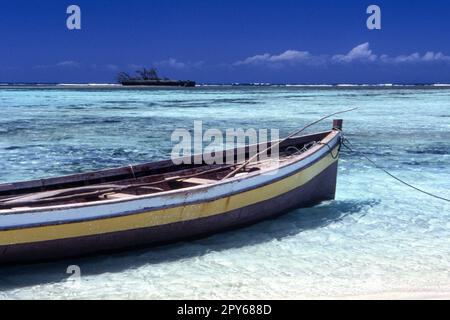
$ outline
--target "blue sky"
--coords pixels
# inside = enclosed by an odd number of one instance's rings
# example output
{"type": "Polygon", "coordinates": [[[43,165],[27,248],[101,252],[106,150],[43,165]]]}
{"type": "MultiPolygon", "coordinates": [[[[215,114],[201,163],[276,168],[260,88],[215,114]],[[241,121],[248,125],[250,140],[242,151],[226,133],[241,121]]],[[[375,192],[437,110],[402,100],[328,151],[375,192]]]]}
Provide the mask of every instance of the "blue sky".
{"type": "Polygon", "coordinates": [[[0,0],[0,27],[2,31],[0,57],[0,82],[113,82],[118,71],[132,71],[141,66],[155,66],[164,76],[213,83],[246,82],[298,83],[397,83],[450,82],[450,1],[393,0],[388,1],[322,0],[309,1],[297,0],[131,0],[124,1],[110,0],[54,0],[0,0]],[[382,14],[382,30],[368,30],[366,26],[366,8],[373,3],[380,6],[382,14]],[[66,27],[66,8],[72,4],[80,5],[82,29],[69,31],[66,27]]]}

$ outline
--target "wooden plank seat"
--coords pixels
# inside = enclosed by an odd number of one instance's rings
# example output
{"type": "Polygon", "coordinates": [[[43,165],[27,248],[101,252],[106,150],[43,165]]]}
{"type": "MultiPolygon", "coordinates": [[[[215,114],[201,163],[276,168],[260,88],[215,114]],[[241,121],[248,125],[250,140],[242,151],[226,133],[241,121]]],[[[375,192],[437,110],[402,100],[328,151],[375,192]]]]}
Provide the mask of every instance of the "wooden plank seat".
{"type": "Polygon", "coordinates": [[[198,178],[192,177],[194,178],[183,179],[180,181],[187,183],[197,185],[204,185],[216,183],[219,182],[216,180],[200,178],[198,178]]]}

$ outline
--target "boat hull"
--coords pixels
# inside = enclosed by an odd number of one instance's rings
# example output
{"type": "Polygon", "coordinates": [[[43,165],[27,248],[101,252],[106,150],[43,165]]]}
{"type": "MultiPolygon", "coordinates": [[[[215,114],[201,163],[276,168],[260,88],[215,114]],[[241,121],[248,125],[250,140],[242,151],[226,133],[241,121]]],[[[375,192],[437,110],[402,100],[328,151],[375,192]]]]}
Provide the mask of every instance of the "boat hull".
{"type": "Polygon", "coordinates": [[[247,177],[232,179],[215,184],[184,189],[177,191],[114,201],[109,201],[87,204],[37,208],[20,208],[16,211],[0,212],[0,264],[12,264],[45,261],[120,250],[136,247],[160,245],[203,236],[252,224],[299,208],[311,206],[320,202],[334,199],[335,194],[341,134],[337,131],[333,131],[312,150],[298,159],[292,160],[273,171],[251,174],[247,177]]]}
{"type": "Polygon", "coordinates": [[[337,160],[312,179],[306,183],[281,195],[244,207],[219,214],[201,218],[149,227],[103,234],[29,243],[0,246],[0,260],[1,264],[24,263],[52,260],[122,250],[135,247],[162,245],[179,241],[207,236],[219,232],[234,229],[253,224],[266,219],[275,217],[298,208],[308,207],[324,201],[334,199],[335,195],[337,172],[337,160]]]}

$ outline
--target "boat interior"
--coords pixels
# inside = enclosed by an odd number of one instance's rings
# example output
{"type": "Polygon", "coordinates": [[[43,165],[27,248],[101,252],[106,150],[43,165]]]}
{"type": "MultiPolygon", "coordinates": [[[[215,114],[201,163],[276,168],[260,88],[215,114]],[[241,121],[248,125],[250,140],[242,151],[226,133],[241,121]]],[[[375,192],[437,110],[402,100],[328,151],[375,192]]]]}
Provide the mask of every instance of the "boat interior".
{"type": "MultiPolygon", "coordinates": [[[[237,158],[249,160],[249,151],[255,145],[234,149],[236,164],[191,164],[196,156],[185,158],[184,164],[176,165],[170,160],[156,162],[78,174],[66,176],[11,183],[0,184],[0,211],[6,211],[28,208],[101,201],[128,198],[144,195],[159,193],[202,185],[208,185],[218,183],[231,174],[235,177],[244,177],[250,173],[266,171],[273,165],[273,159],[252,161],[239,171],[235,172],[243,162],[238,163],[237,158]]],[[[321,142],[331,131],[290,138],[280,143],[278,162],[292,161],[293,157],[298,158],[304,153],[321,142]]],[[[225,159],[227,150],[221,152],[224,159],[225,159]]]]}

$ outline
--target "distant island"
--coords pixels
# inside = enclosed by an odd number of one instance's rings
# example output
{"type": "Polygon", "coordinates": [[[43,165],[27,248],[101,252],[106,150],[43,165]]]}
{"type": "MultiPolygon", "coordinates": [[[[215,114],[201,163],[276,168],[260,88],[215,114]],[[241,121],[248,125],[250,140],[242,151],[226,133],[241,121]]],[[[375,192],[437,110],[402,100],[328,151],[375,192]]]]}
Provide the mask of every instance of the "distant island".
{"type": "Polygon", "coordinates": [[[143,68],[143,69],[136,71],[136,75],[132,76],[125,72],[120,72],[117,76],[117,80],[121,85],[126,86],[163,86],[186,87],[195,87],[196,83],[195,81],[187,80],[173,80],[166,78],[161,78],[159,77],[156,69],[154,68],[149,69],[143,68]]]}

